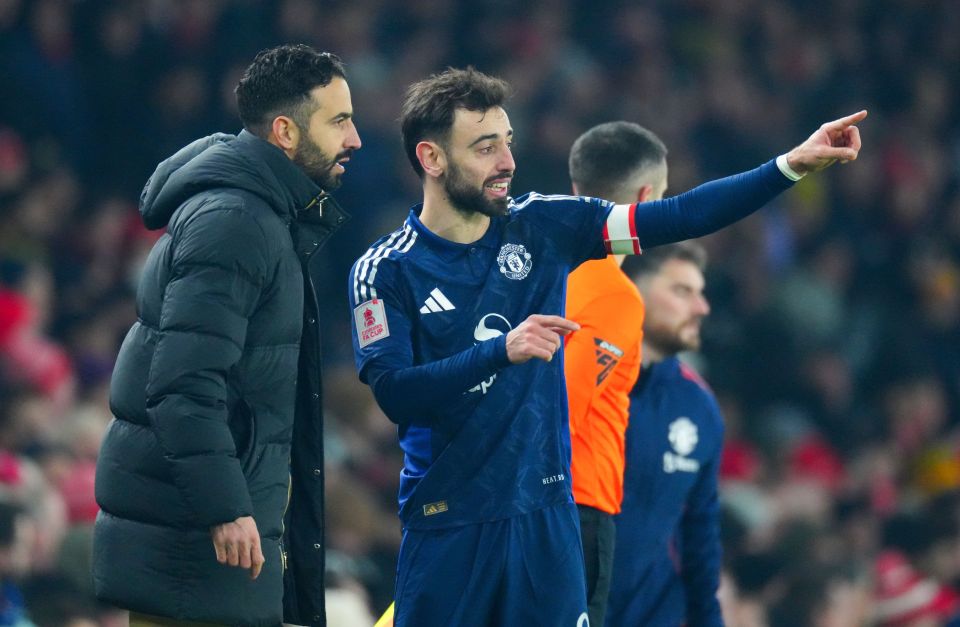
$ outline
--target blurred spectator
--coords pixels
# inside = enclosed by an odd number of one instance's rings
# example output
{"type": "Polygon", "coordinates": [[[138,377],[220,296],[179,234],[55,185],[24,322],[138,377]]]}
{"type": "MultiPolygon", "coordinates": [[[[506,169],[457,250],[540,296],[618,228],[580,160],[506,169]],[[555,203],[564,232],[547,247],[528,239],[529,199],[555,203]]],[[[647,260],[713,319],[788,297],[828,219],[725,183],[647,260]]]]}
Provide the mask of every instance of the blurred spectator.
{"type": "Polygon", "coordinates": [[[886,551],[878,556],[875,567],[876,582],[874,600],[874,617],[880,626],[899,627],[932,627],[949,623],[953,625],[960,621],[960,595],[948,587],[932,579],[926,578],[914,569],[901,553],[894,551],[886,551]]]}
{"type": "Polygon", "coordinates": [[[7,625],[19,627],[25,627],[32,624],[27,620],[27,609],[18,583],[29,570],[30,560],[30,525],[20,508],[0,501],[0,625],[7,625]]]}

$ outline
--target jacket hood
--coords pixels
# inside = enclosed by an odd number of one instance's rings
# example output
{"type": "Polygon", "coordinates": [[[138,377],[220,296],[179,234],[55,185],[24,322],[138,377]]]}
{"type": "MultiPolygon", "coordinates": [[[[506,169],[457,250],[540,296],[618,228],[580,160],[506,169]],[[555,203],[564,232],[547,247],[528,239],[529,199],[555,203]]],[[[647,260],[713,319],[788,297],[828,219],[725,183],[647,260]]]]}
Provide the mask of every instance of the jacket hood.
{"type": "Polygon", "coordinates": [[[165,227],[178,207],[191,197],[206,190],[218,188],[242,189],[262,197],[279,215],[293,217],[298,210],[310,204],[322,191],[280,149],[244,130],[237,136],[219,133],[192,142],[159,164],[142,191],[140,201],[140,212],[145,225],[148,229],[159,229],[165,227]]]}

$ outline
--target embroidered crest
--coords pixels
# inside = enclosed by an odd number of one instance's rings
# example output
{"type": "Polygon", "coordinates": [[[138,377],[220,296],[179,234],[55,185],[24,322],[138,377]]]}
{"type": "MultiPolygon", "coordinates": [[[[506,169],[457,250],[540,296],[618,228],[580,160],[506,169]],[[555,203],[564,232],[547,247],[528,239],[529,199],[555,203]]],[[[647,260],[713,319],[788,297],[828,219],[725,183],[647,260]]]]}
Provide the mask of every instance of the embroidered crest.
{"type": "Polygon", "coordinates": [[[528,275],[532,267],[532,257],[522,244],[504,244],[501,248],[498,254],[497,259],[501,273],[510,279],[517,280],[522,280],[528,275]]]}
{"type": "Polygon", "coordinates": [[[669,441],[676,453],[682,456],[689,455],[695,448],[698,442],[698,432],[697,427],[688,417],[679,417],[670,424],[668,437],[669,441]]]}

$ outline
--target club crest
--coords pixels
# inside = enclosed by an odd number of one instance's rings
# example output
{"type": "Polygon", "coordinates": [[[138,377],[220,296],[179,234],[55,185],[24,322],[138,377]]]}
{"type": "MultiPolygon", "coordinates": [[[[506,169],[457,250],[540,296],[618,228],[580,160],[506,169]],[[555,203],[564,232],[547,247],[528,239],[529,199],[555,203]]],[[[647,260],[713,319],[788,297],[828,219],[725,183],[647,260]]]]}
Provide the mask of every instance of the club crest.
{"type": "Polygon", "coordinates": [[[679,417],[670,424],[668,437],[669,441],[678,455],[683,456],[689,455],[696,447],[698,440],[698,432],[697,427],[688,417],[679,417]]]}
{"type": "Polygon", "coordinates": [[[497,257],[500,272],[510,279],[517,280],[522,280],[528,275],[532,267],[532,257],[522,244],[506,244],[501,247],[497,257]]]}

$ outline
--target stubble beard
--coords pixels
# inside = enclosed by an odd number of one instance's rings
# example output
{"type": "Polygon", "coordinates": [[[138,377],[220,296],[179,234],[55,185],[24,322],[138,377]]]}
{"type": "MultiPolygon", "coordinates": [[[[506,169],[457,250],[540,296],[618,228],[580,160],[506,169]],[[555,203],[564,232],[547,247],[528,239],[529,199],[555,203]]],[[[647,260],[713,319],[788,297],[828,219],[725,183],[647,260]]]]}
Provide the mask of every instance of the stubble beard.
{"type": "Polygon", "coordinates": [[[300,145],[292,160],[308,177],[325,191],[332,191],[340,187],[342,173],[334,173],[333,169],[339,160],[351,156],[352,150],[345,151],[331,158],[316,144],[308,136],[304,134],[300,145]]]}
{"type": "Polygon", "coordinates": [[[692,321],[688,321],[674,328],[659,328],[645,329],[645,340],[655,347],[665,357],[669,357],[685,351],[699,351],[701,344],[701,339],[699,329],[694,333],[688,335],[684,333],[686,325],[692,321]]]}
{"type": "Polygon", "coordinates": [[[491,217],[505,216],[508,212],[509,200],[509,193],[502,198],[490,199],[486,197],[483,185],[478,189],[471,184],[463,174],[461,169],[452,163],[443,177],[443,188],[454,209],[465,215],[477,213],[491,217]]]}

